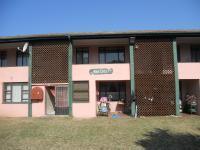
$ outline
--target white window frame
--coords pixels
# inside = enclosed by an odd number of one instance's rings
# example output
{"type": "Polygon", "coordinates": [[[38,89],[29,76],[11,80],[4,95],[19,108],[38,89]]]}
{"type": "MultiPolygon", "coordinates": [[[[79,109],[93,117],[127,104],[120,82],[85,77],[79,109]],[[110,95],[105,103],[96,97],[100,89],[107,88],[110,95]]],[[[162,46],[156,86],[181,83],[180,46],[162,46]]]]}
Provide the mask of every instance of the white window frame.
{"type": "Polygon", "coordinates": [[[14,82],[16,83],[10,82],[6,82],[5,84],[4,82],[3,91],[3,103],[10,103],[8,104],[12,103],[16,104],[17,103],[28,103],[29,97],[29,92],[28,83],[26,82],[14,82]],[[14,96],[13,86],[17,86],[16,85],[20,86],[21,90],[20,97],[21,97],[19,101],[17,102],[13,101],[13,94],[14,96]],[[7,91],[7,86],[10,86],[10,89],[8,90],[7,91]],[[10,98],[7,98],[7,94],[10,95],[10,98]],[[26,97],[28,98],[23,98],[24,95],[28,95],[26,97]],[[26,86],[28,87],[25,89],[23,89],[25,85],[26,86]]]}

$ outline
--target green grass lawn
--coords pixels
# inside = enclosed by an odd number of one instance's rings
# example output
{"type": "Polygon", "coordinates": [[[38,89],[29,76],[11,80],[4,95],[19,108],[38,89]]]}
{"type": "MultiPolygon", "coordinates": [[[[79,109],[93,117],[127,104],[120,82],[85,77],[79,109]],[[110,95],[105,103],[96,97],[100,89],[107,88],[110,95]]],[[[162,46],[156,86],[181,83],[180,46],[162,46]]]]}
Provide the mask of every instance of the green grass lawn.
{"type": "Polygon", "coordinates": [[[200,116],[190,116],[188,117],[149,117],[136,119],[130,118],[124,118],[114,119],[103,117],[85,120],[81,120],[65,117],[30,118],[0,118],[0,149],[3,150],[9,149],[14,150],[14,149],[43,150],[78,149],[117,149],[145,149],[149,150],[166,149],[168,150],[173,149],[192,149],[190,150],[200,149],[200,116]]]}

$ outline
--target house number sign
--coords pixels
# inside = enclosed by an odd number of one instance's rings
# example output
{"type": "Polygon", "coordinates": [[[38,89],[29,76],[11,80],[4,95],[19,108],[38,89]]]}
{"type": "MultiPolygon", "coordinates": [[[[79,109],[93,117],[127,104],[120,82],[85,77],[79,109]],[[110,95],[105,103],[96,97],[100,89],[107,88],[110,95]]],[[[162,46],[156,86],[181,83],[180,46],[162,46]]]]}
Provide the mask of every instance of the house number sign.
{"type": "Polygon", "coordinates": [[[104,68],[100,68],[96,69],[90,69],[89,72],[90,75],[95,75],[108,74],[112,74],[113,73],[113,69],[111,67],[110,69],[104,68]]]}

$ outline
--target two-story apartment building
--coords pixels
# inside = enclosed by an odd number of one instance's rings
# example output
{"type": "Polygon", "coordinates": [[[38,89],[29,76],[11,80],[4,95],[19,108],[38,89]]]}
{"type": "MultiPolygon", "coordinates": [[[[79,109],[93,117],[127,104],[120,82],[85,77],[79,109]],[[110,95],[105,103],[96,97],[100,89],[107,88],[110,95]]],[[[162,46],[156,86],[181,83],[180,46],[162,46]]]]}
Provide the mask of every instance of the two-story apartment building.
{"type": "MultiPolygon", "coordinates": [[[[119,32],[83,33],[50,34],[44,35],[35,35],[4,37],[0,37],[0,116],[7,116],[14,117],[58,115],[71,115],[75,117],[88,118],[97,116],[97,106],[101,97],[109,97],[110,111],[115,112],[130,113],[132,100],[136,102],[133,110],[138,116],[167,115],[179,115],[180,101],[184,102],[185,94],[194,94],[200,98],[200,30],[172,30],[170,31],[141,31],[119,32]],[[28,47],[24,51],[20,50],[28,43],[28,47]]],[[[200,114],[200,103],[198,100],[198,114],[200,114]]]]}

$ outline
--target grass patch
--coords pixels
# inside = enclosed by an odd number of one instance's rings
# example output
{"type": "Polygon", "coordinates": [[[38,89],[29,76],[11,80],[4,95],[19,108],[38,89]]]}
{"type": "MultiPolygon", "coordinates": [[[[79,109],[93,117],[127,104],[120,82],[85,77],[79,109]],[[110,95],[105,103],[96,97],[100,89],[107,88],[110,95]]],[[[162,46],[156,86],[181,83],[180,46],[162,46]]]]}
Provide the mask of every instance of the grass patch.
{"type": "Polygon", "coordinates": [[[131,118],[126,118],[114,119],[103,117],[85,120],[78,120],[70,118],[60,117],[34,118],[0,118],[0,149],[6,150],[9,149],[13,150],[18,149],[44,150],[75,149],[146,149],[194,149],[200,149],[200,116],[192,116],[190,117],[151,117],[135,119],[131,118]]]}

